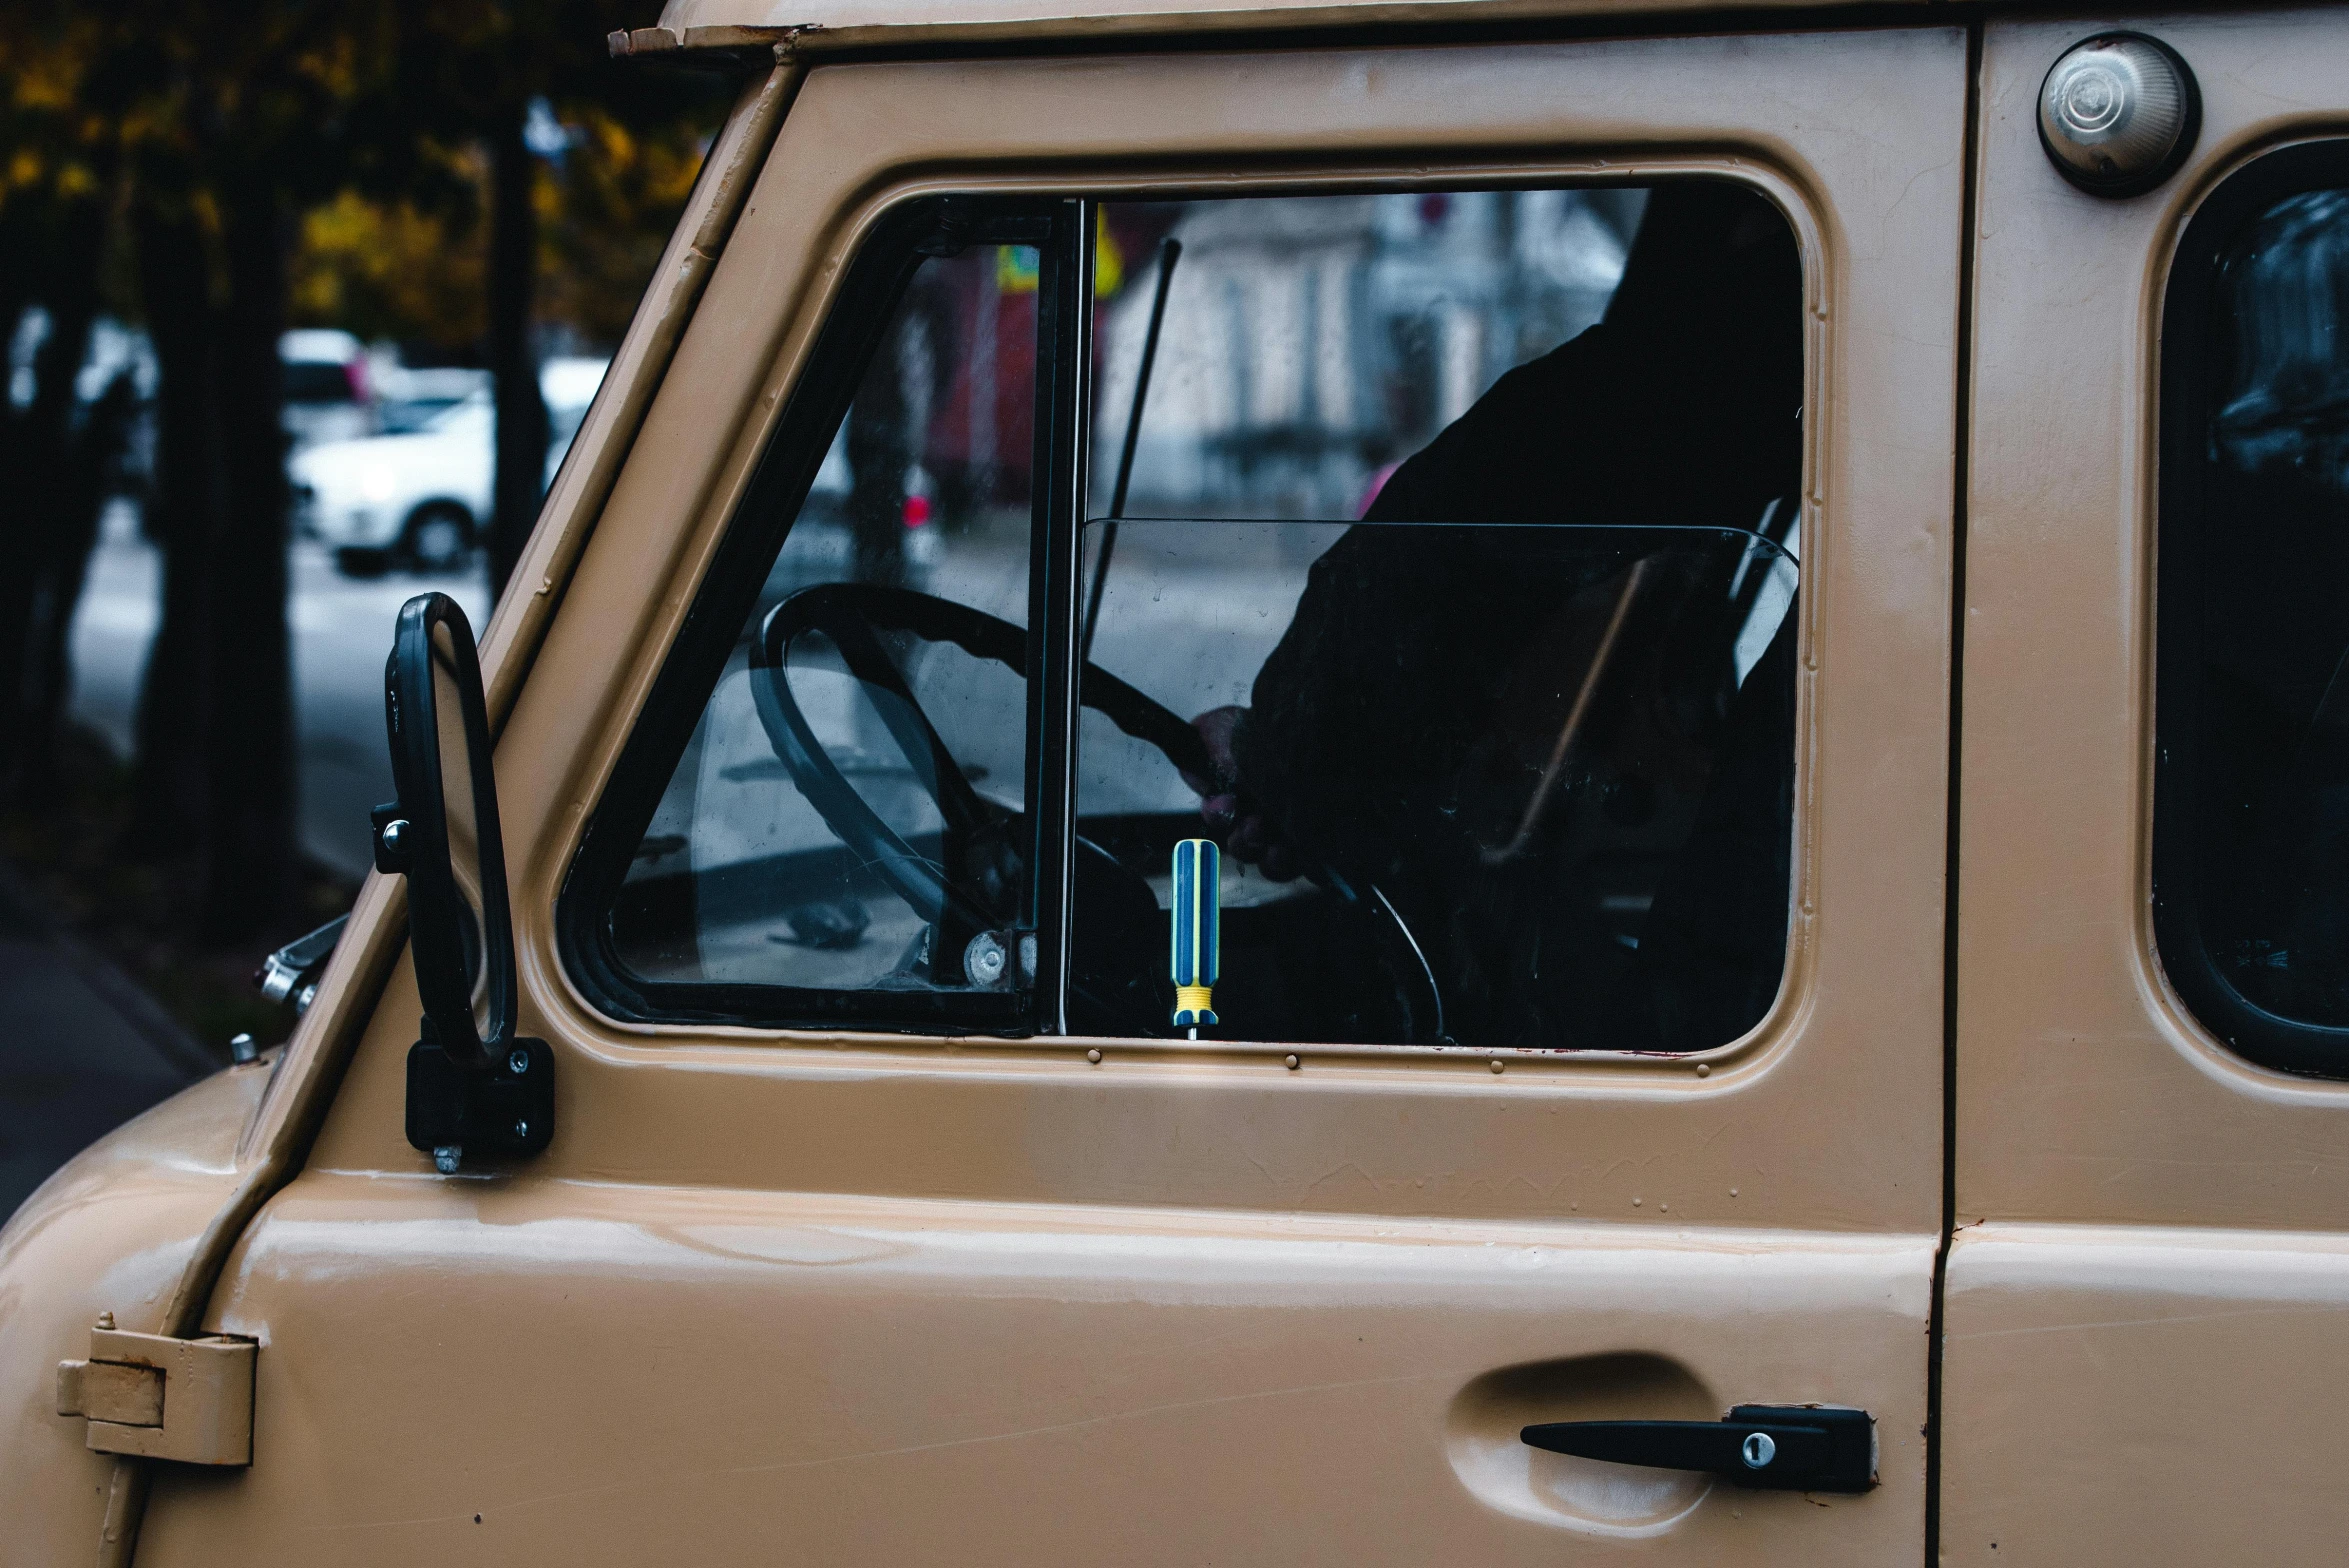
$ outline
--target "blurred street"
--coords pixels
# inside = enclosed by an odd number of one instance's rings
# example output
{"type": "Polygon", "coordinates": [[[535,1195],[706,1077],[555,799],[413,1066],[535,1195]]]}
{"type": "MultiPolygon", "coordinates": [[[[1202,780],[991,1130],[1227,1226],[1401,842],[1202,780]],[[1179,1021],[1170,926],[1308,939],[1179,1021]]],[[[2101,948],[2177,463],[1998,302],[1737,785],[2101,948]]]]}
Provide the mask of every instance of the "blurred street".
{"type": "Polygon", "coordinates": [[[0,755],[0,1219],[75,1149],[229,1059],[231,1039],[283,1040],[295,1014],[249,983],[266,953],[340,912],[371,860],[367,811],[392,795],[380,688],[398,608],[420,590],[450,591],[478,629],[489,608],[487,548],[519,536],[593,397],[737,94],[719,76],[615,68],[601,40],[642,16],[565,2],[481,21],[463,8],[297,6],[235,15],[15,7],[0,30],[9,108],[0,118],[0,491],[11,552],[0,605],[0,755]],[[148,682],[168,548],[202,593],[166,682],[148,682]],[[140,696],[151,684],[174,705],[162,755],[138,757],[140,696]],[[254,628],[284,625],[289,669],[268,659],[254,628]],[[287,774],[294,790],[222,788],[210,781],[287,774]]]}
{"type": "Polygon", "coordinates": [[[9,1027],[0,1033],[0,1222],[56,1168],[94,1139],[216,1069],[219,1064],[165,1011],[108,961],[46,920],[38,897],[0,866],[0,995],[7,998],[9,1027]]]}
{"type": "MultiPolygon", "coordinates": [[[[339,575],[323,547],[306,540],[295,543],[291,558],[289,618],[293,643],[303,848],[337,873],[357,879],[370,867],[368,809],[392,797],[381,692],[382,672],[399,606],[416,593],[439,589],[458,599],[478,634],[489,612],[488,593],[478,560],[459,573],[428,577],[398,572],[367,582],[339,575]]],[[[74,626],[72,720],[104,735],[121,758],[131,757],[137,695],[158,612],[159,553],[139,535],[136,510],[119,502],[108,511],[74,626]]]]}
{"type": "MultiPolygon", "coordinates": [[[[59,1165],[98,1136],[219,1067],[220,1039],[199,1042],[117,966],[50,920],[39,896],[0,864],[0,995],[7,996],[11,1028],[0,1033],[0,1220],[59,1165]]],[[[381,674],[398,608],[413,594],[435,588],[455,595],[478,628],[489,606],[480,567],[433,578],[397,573],[367,582],[343,577],[320,545],[303,540],[292,549],[289,615],[294,653],[303,848],[333,872],[356,880],[370,866],[368,808],[392,796],[383,724],[381,674]]],[[[71,719],[104,737],[120,759],[130,760],[138,690],[158,615],[159,555],[139,533],[136,509],[119,501],[107,513],[73,629],[71,719]]]]}

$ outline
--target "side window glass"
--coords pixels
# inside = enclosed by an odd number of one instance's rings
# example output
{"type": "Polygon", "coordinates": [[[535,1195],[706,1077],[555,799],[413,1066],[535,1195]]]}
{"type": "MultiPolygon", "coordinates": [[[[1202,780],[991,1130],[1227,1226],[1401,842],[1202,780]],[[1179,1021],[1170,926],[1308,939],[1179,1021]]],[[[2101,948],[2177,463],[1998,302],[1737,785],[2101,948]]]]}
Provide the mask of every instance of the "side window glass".
{"type": "Polygon", "coordinates": [[[847,406],[833,421],[781,435],[729,539],[764,540],[763,552],[721,568],[758,584],[651,812],[597,934],[609,980],[655,1014],[745,1015],[791,1021],[922,1018],[925,999],[1015,998],[1021,929],[1031,927],[1027,663],[1037,384],[1039,253],[1033,244],[986,242],[952,230],[916,237],[913,257],[864,257],[861,276],[896,268],[893,292],[841,307],[842,328],[865,339],[809,378],[847,406]]]}
{"type": "Polygon", "coordinates": [[[1103,220],[1128,275],[1101,303],[1082,637],[1093,661],[1080,725],[1070,1019],[1080,1031],[1176,1036],[1166,950],[1174,844],[1199,835],[1219,841],[1223,871],[1216,1033],[1232,1038],[1542,1049],[1704,1050],[1750,1030],[1771,1006],[1785,965],[1792,834],[1803,322],[1799,252],[1784,216],[1745,186],[1694,181],[1646,189],[1474,191],[1106,205],[1103,220]],[[1094,686],[1147,700],[1092,702],[1094,686]]]}
{"type": "Polygon", "coordinates": [[[2160,511],[2155,882],[2157,932],[2165,970],[2201,1021],[2250,1057],[2294,1070],[2349,1074],[2349,324],[2349,145],[2301,146],[2260,159],[2212,195],[2183,238],[2164,337],[2163,485],[2160,511]]]}
{"type": "Polygon", "coordinates": [[[961,197],[908,205],[892,241],[860,260],[644,713],[563,898],[565,946],[591,995],[629,1017],[963,1029],[1533,1049],[1706,1050],[1751,1030],[1771,1007],[1784,968],[1790,893],[1804,336],[1799,252],[1784,216],[1747,186],[1694,179],[1642,189],[1487,190],[990,208],[961,197]],[[1211,1003],[1174,987],[1177,844],[1200,837],[1220,846],[1221,922],[1182,928],[1221,960],[1211,1003]]]}

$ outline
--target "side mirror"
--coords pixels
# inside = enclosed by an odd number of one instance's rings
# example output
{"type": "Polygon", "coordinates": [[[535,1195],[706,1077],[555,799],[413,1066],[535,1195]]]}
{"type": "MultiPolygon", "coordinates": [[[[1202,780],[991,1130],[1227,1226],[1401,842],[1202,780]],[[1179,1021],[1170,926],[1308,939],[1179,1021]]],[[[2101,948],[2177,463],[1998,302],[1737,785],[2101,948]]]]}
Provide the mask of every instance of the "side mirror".
{"type": "Polygon", "coordinates": [[[411,1146],[431,1152],[442,1173],[454,1173],[467,1156],[527,1156],[544,1150],[552,1134],[553,1058],[545,1042],[518,1037],[516,966],[485,702],[475,642],[461,607],[444,593],[411,598],[400,611],[385,679],[386,726],[398,800],[373,812],[377,869],[407,876],[410,943],[423,1014],[419,1040],[408,1055],[406,1133],[411,1146]]]}

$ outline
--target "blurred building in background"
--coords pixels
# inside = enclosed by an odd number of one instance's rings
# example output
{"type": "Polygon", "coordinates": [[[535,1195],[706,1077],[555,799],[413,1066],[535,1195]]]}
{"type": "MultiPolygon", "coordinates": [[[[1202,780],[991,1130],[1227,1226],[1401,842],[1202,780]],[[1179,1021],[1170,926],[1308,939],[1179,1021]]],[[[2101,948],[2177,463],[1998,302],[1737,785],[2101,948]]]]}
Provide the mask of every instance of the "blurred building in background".
{"type": "Polygon", "coordinates": [[[1128,237],[1121,287],[1104,305],[1103,364],[1094,433],[1093,512],[1106,512],[1149,316],[1154,281],[1148,234],[1153,227],[1182,243],[1137,453],[1129,509],[1132,514],[1339,518],[1356,516],[1385,473],[1432,438],[1510,368],[1547,352],[1600,319],[1617,281],[1645,197],[1637,191],[1557,190],[1284,198],[1110,208],[1113,230],[1128,237]]]}
{"type": "MultiPolygon", "coordinates": [[[[1589,189],[1106,204],[1096,259],[1096,358],[1090,512],[1108,514],[1165,239],[1181,242],[1129,492],[1128,515],[1352,519],[1390,471],[1458,416],[1506,370],[1547,353],[1602,318],[1645,204],[1640,190],[1589,189]]],[[[849,548],[852,521],[897,535],[901,553],[918,563],[934,545],[929,530],[1024,530],[1031,476],[1037,255],[1027,247],[1003,245],[926,268],[913,283],[824,466],[779,570],[776,592],[849,548]]]]}

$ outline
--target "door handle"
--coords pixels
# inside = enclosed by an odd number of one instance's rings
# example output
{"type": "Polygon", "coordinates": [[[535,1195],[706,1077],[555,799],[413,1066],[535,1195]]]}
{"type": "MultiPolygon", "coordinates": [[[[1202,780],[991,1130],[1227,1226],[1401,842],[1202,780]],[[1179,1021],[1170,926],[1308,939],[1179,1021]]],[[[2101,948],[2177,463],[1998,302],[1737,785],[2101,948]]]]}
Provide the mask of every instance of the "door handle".
{"type": "Polygon", "coordinates": [[[1600,1421],[1535,1424],[1522,1428],[1521,1441],[1539,1449],[1614,1463],[1705,1472],[1751,1488],[1862,1493],[1875,1485],[1875,1437],[1873,1419],[1863,1410],[1801,1406],[1740,1405],[1720,1421],[1600,1421]]]}

